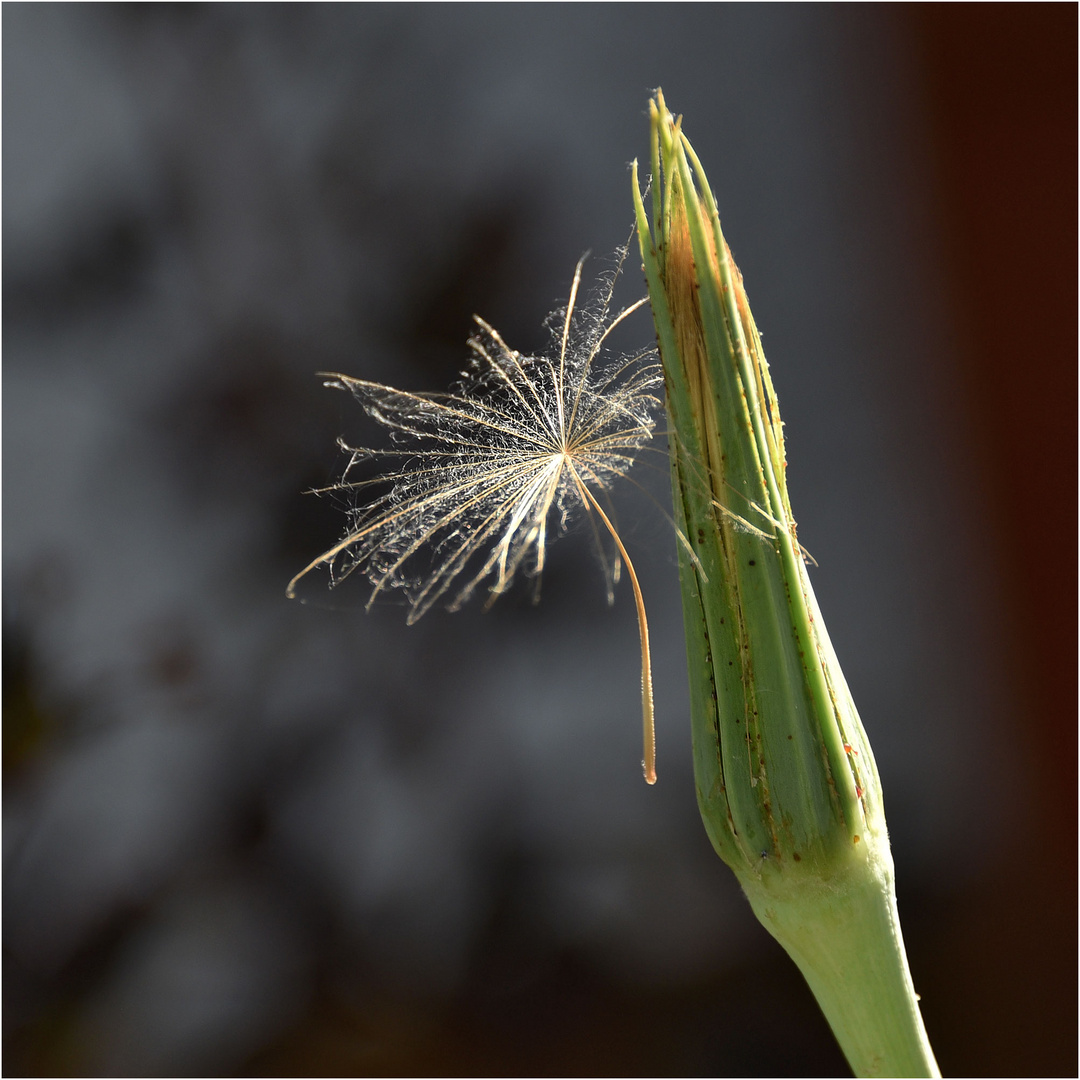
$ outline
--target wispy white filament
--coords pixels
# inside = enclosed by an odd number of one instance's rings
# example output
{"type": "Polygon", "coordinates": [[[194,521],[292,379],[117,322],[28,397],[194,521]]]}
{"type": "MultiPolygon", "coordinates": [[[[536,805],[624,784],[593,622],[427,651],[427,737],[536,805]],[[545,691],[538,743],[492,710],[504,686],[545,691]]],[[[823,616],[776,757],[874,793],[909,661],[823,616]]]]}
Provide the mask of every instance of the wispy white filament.
{"type": "Polygon", "coordinates": [[[333,586],[359,570],[373,585],[368,606],[386,589],[402,589],[408,601],[410,625],[444,597],[455,611],[484,583],[491,601],[507,590],[518,571],[540,583],[548,540],[565,529],[575,510],[597,517],[616,544],[610,557],[598,543],[611,598],[623,559],[627,564],[635,594],[642,648],[642,687],[646,780],[656,782],[648,633],[640,587],[620,537],[600,503],[609,501],[610,486],[629,471],[637,453],[652,436],[661,373],[652,348],[628,357],[609,358],[604,347],[610,330],[647,301],[643,299],[610,318],[610,304],[617,270],[592,302],[575,310],[584,258],[577,265],[567,307],[550,318],[558,359],[523,355],[510,348],[495,329],[477,316],[478,332],[469,342],[474,357],[462,383],[450,394],[414,393],[336,373],[324,373],[327,386],[351,391],[372,417],[391,430],[393,446],[386,449],[346,448],[353,455],[341,481],[327,491],[371,488],[382,493],[352,510],[346,536],[303,569],[287,586],[291,597],[301,577],[321,566],[328,568],[333,586]],[[374,458],[398,459],[397,466],[370,480],[350,481],[350,472],[359,461],[374,458]]]}

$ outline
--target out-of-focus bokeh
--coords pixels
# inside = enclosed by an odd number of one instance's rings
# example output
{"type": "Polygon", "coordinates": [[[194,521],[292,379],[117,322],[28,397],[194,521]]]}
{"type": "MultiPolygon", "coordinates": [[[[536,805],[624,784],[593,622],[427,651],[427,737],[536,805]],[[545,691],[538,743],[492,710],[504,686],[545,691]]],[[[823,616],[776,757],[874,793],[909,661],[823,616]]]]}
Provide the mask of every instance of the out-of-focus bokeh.
{"type": "MultiPolygon", "coordinates": [[[[661,84],[707,168],[764,337],[787,427],[791,493],[823,611],[879,758],[897,865],[900,908],[927,1026],[946,1075],[1076,1074],[1075,676],[1076,6],[430,5],[3,5],[5,1073],[28,1076],[305,1075],[839,1075],[846,1067],[795,968],[755,922],[697,820],[690,761],[681,616],[662,456],[646,454],[638,478],[619,501],[621,528],[643,582],[654,634],[661,781],[651,790],[640,780],[637,631],[625,582],[610,609],[585,527],[555,545],[538,607],[527,590],[407,627],[401,606],[318,590],[308,605],[287,602],[284,583],[342,532],[341,508],[302,491],[326,484],[343,465],[334,437],[370,438],[358,406],[314,377],[331,369],[412,389],[444,389],[457,377],[475,311],[524,352],[544,347],[543,317],[566,297],[575,260],[591,248],[596,272],[631,232],[628,161],[648,154],[648,92],[661,84]]],[[[653,336],[644,311],[625,326],[628,349],[653,336]]],[[[633,256],[618,295],[627,303],[644,290],[633,256]]]]}

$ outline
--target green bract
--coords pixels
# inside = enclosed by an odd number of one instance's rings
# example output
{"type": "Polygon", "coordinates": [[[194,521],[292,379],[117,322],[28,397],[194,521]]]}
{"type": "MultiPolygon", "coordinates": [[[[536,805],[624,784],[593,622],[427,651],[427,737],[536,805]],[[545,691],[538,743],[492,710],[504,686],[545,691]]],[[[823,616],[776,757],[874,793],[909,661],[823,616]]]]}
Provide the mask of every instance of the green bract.
{"type": "Polygon", "coordinates": [[[784,439],[772,382],[741,279],[724,239],[712,191],[695,153],[658,92],[652,104],[652,227],[642,201],[635,162],[634,188],[638,233],[664,369],[676,520],[694,554],[679,550],[691,695],[695,775],[701,815],[716,850],[736,874],[757,916],[800,966],[858,1076],[937,1076],[910,979],[896,912],[893,873],[879,781],[872,752],[820,615],[800,548],[786,488],[784,439]]]}

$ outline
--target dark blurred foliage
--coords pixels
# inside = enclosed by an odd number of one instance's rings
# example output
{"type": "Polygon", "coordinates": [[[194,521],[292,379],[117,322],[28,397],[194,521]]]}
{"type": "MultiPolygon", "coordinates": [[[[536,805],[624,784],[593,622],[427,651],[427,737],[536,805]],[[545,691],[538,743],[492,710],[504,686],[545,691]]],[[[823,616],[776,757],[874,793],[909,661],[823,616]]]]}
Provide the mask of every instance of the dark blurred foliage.
{"type": "MultiPolygon", "coordinates": [[[[696,820],[673,540],[661,510],[631,486],[618,507],[654,624],[661,782],[639,780],[636,626],[626,589],[609,610],[585,529],[554,546],[538,608],[521,588],[486,612],[432,613],[411,629],[393,602],[362,613],[363,591],[285,601],[285,581],[340,533],[340,507],[302,493],[342,467],[333,437],[366,429],[348,399],[321,388],[313,372],[334,369],[415,389],[442,389],[456,378],[474,311],[523,351],[544,347],[543,317],[565,296],[575,260],[590,247],[595,271],[630,232],[627,161],[646,155],[648,89],[662,84],[707,167],[766,343],[787,425],[792,496],[823,609],[879,758],[896,856],[901,914],[928,1028],[946,1075],[1076,1075],[1075,475],[1077,12],[1073,5],[466,5],[3,5],[5,1074],[12,1075],[838,1075],[845,1065],[796,969],[755,923],[696,820]]],[[[638,478],[664,502],[664,460],[656,454],[638,478]]],[[[646,315],[624,328],[629,349],[653,334],[646,315]]],[[[633,259],[622,298],[641,295],[633,259]]]]}

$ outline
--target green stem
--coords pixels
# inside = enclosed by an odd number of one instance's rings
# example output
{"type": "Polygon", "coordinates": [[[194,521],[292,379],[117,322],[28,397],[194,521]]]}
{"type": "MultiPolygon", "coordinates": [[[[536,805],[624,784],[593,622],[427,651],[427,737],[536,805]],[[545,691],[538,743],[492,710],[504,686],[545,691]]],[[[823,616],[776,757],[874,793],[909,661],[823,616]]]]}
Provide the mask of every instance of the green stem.
{"type": "Polygon", "coordinates": [[[782,945],[801,970],[857,1077],[940,1077],[918,1006],[905,952],[890,873],[884,868],[867,875],[860,867],[844,881],[799,881],[790,895],[742,884],[756,916],[782,945]]]}

